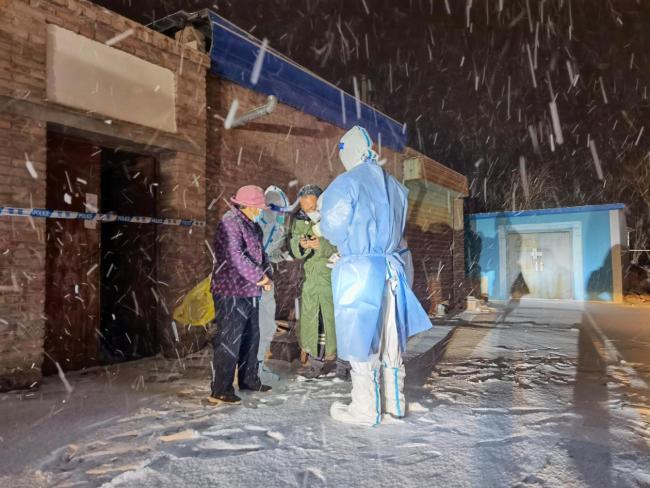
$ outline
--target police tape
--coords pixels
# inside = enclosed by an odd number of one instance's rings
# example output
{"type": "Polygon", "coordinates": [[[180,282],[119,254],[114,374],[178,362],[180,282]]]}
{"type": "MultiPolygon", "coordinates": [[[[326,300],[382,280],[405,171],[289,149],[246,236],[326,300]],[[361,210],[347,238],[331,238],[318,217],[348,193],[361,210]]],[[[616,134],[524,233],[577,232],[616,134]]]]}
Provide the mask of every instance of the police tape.
{"type": "Polygon", "coordinates": [[[191,219],[176,219],[134,216],[129,216],[88,212],[80,212],[56,210],[52,210],[40,208],[28,208],[0,207],[0,216],[17,217],[30,217],[50,219],[62,219],[87,221],[128,223],[151,224],[190,227],[205,227],[205,222],[191,219]]]}

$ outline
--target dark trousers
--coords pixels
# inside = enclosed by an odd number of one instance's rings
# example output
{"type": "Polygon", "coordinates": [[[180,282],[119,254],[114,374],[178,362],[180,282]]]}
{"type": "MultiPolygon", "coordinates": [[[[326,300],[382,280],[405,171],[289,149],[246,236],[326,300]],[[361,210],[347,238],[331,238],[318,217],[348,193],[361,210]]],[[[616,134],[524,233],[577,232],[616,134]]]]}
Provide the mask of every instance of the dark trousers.
{"type": "Polygon", "coordinates": [[[241,297],[228,297],[214,296],[216,329],[212,337],[213,353],[213,379],[211,385],[212,395],[217,396],[227,394],[234,394],[233,382],[236,368],[238,368],[238,387],[257,389],[261,383],[258,373],[258,364],[257,357],[260,337],[259,324],[259,298],[241,297]]]}

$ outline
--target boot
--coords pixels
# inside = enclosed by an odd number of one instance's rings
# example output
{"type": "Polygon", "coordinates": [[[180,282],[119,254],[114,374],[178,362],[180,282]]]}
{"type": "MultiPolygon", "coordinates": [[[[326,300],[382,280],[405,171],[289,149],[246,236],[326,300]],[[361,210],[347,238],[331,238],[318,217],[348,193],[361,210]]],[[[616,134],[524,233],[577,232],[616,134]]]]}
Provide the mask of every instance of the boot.
{"type": "Polygon", "coordinates": [[[236,395],[232,394],[225,394],[221,395],[212,395],[207,398],[208,402],[216,405],[227,404],[233,405],[237,405],[241,403],[241,398],[236,395]]]}
{"type": "Polygon", "coordinates": [[[330,354],[326,354],[323,359],[326,362],[332,362],[337,360],[337,356],[336,353],[328,353],[330,354]]]}
{"type": "Polygon", "coordinates": [[[351,372],[352,386],[352,400],[350,404],[346,405],[340,402],[336,402],[331,406],[330,413],[333,419],[345,423],[366,426],[373,426],[378,425],[381,421],[381,404],[379,388],[379,368],[371,369],[370,363],[356,363],[361,366],[357,369],[353,368],[351,372]]]}
{"type": "Polygon", "coordinates": [[[323,361],[312,358],[310,358],[308,366],[301,369],[298,373],[301,376],[308,379],[315,379],[323,375],[323,371],[325,364],[323,361]]]}
{"type": "Polygon", "coordinates": [[[393,417],[400,418],[404,417],[406,413],[406,404],[403,392],[404,385],[405,371],[403,366],[399,367],[390,367],[385,364],[382,367],[383,395],[384,413],[392,415],[393,417]]]}
{"type": "Polygon", "coordinates": [[[280,379],[278,375],[273,372],[265,365],[263,361],[259,363],[259,370],[258,368],[260,378],[262,381],[266,380],[272,382],[278,381],[280,379]]]}
{"type": "Polygon", "coordinates": [[[350,381],[350,364],[346,361],[338,360],[336,363],[336,367],[335,374],[336,378],[340,379],[344,381],[350,381]]]}

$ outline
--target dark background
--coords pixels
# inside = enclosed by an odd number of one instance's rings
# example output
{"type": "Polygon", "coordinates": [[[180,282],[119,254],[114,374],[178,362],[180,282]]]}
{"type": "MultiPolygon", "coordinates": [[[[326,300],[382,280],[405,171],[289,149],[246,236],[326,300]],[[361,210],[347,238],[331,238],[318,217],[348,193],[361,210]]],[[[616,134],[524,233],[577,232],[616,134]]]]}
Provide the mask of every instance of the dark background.
{"type": "MultiPolygon", "coordinates": [[[[500,0],[231,0],[95,0],[102,5],[145,24],[181,9],[193,11],[208,7],[260,38],[267,37],[272,47],[353,94],[353,78],[367,77],[371,84],[370,103],[400,121],[407,121],[411,146],[468,176],[471,187],[470,211],[505,210],[620,202],[627,204],[632,248],[650,248],[650,69],[650,2],[641,0],[505,0],[499,13],[500,0]],[[549,135],[553,133],[549,108],[552,95],[556,99],[565,142],[551,151],[549,135]],[[588,141],[594,143],[605,179],[599,180],[588,141]],[[532,83],[527,45],[536,64],[536,89],[532,83]],[[566,63],[578,78],[572,87],[566,63]],[[525,180],[520,171],[520,157],[525,157],[525,180]],[[508,79],[510,83],[510,115],[508,119],[508,79]]],[[[635,258],[647,259],[650,254],[634,254],[635,258]]]]}

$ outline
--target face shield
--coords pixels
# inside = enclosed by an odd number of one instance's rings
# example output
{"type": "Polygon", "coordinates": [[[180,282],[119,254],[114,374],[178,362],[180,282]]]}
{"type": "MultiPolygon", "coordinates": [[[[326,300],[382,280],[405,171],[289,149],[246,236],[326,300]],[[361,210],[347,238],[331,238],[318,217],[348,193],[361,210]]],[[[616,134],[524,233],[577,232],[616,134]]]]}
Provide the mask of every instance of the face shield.
{"type": "Polygon", "coordinates": [[[265,220],[270,221],[274,221],[281,225],[285,224],[285,214],[288,210],[289,204],[288,199],[282,189],[274,185],[270,185],[265,191],[264,194],[266,203],[270,210],[265,211],[265,220]]]}

